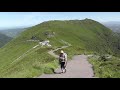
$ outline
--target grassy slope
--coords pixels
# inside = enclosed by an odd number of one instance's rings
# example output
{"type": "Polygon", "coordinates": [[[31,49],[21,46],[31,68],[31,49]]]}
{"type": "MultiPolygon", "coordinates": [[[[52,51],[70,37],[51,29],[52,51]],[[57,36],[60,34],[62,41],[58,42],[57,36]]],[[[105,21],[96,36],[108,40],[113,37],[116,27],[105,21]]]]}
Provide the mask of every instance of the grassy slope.
{"type": "Polygon", "coordinates": [[[21,32],[26,30],[28,28],[14,28],[10,29],[0,30],[0,34],[1,33],[9,37],[13,37],[11,38],[17,37],[17,34],[18,36],[21,32]]]}
{"type": "Polygon", "coordinates": [[[56,63],[55,58],[50,56],[47,52],[48,50],[63,46],[64,45],[66,45],[63,43],[59,41],[62,40],[63,40],[68,42],[73,45],[69,48],[63,49],[68,53],[69,57],[72,57],[74,54],[89,53],[87,54],[95,52],[100,53],[104,53],[108,52],[112,53],[108,46],[107,45],[106,40],[112,32],[112,31],[100,24],[99,23],[92,20],[87,19],[85,20],[80,20],[82,21],[77,20],[65,21],[53,21],[45,22],[41,24],[35,26],[25,31],[18,37],[13,40],[0,50],[0,77],[33,77],[39,75],[43,73],[51,73],[52,68],[56,68],[57,66],[57,61],[56,63]],[[54,47],[50,48],[45,47],[43,48],[39,47],[26,54],[26,56],[22,58],[18,61],[12,64],[9,64],[12,62],[28,50],[32,48],[34,46],[38,44],[37,42],[26,42],[26,40],[29,40],[32,36],[36,36],[39,40],[43,40],[48,39],[50,40],[50,44],[54,47]],[[51,38],[47,38],[44,34],[46,32],[55,32],[55,36],[51,38]]]}
{"type": "Polygon", "coordinates": [[[96,77],[105,78],[120,78],[120,59],[119,58],[113,57],[105,61],[101,60],[98,58],[93,57],[89,59],[90,62],[93,66],[94,72],[96,77]]]}
{"type": "Polygon", "coordinates": [[[0,48],[10,41],[12,38],[0,33],[0,48]]]}

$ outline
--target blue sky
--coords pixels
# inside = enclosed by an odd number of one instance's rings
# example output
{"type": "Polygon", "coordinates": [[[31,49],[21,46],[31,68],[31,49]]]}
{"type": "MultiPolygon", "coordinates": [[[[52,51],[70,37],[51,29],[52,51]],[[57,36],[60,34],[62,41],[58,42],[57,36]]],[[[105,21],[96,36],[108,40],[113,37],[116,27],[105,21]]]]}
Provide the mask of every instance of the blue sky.
{"type": "Polygon", "coordinates": [[[73,19],[71,20],[77,19],[81,20],[82,19],[88,18],[101,22],[116,21],[120,21],[120,12],[0,12],[0,29],[3,28],[12,28],[17,27],[28,26],[32,26],[40,23],[44,21],[53,20],[69,20],[73,19]]]}

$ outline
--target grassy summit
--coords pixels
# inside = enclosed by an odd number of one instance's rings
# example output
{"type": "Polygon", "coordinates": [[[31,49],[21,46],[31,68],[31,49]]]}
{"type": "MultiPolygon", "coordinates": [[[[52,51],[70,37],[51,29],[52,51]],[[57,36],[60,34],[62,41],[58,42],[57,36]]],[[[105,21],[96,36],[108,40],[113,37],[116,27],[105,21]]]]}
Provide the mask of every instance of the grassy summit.
{"type": "Polygon", "coordinates": [[[51,73],[53,68],[56,68],[57,66],[57,60],[46,52],[50,51],[49,50],[58,48],[59,47],[66,45],[63,41],[70,43],[73,46],[64,49],[68,54],[69,58],[70,58],[75,54],[84,54],[82,53],[89,54],[94,54],[92,53],[101,54],[114,54],[115,51],[119,52],[119,51],[116,46],[116,48],[114,48],[114,45],[116,45],[116,37],[111,30],[107,28],[103,25],[98,22],[95,21],[90,19],[86,19],[82,20],[73,20],[57,21],[59,20],[43,22],[43,23],[37,25],[30,28],[29,28],[23,32],[16,38],[14,39],[5,46],[4,47],[0,49],[0,77],[32,77],[37,76],[43,73],[51,73]],[[52,47],[42,47],[40,46],[34,49],[30,49],[33,48],[36,44],[37,46],[38,42],[26,41],[31,39],[33,40],[37,40],[41,41],[45,40],[49,40],[52,47]],[[23,56],[19,59],[17,59],[21,56],[23,56]],[[11,62],[15,61],[14,62],[14,63],[11,62]]]}

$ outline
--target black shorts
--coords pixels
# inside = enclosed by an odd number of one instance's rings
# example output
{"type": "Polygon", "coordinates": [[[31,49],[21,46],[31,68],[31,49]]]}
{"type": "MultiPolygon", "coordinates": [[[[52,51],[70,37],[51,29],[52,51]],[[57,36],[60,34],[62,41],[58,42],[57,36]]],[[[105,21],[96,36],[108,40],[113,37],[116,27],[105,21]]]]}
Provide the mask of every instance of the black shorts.
{"type": "Polygon", "coordinates": [[[61,70],[62,68],[65,69],[65,62],[61,62],[60,65],[61,63],[61,70]]]}

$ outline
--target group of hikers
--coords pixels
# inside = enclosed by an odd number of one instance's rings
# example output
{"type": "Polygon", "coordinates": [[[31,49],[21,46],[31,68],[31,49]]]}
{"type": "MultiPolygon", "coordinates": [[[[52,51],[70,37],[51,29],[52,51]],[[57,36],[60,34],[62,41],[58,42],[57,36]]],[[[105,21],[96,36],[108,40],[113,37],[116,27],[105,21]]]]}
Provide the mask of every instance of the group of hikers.
{"type": "Polygon", "coordinates": [[[60,52],[59,59],[59,63],[61,67],[62,73],[65,73],[66,71],[67,59],[67,55],[62,49],[60,52]]]}

